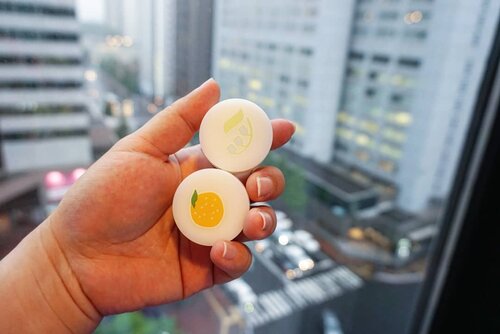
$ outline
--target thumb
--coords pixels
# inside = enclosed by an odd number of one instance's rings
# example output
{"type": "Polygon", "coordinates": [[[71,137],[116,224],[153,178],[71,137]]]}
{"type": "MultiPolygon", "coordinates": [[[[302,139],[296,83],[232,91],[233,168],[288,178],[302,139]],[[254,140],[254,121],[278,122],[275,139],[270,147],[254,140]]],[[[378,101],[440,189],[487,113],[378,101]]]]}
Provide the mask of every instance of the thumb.
{"type": "Polygon", "coordinates": [[[162,154],[167,156],[176,152],[185,146],[193,136],[200,126],[201,121],[208,110],[219,101],[220,95],[220,90],[216,81],[211,78],[187,95],[160,112],[156,115],[142,127],[132,134],[132,138],[140,137],[154,147],[162,154]]]}

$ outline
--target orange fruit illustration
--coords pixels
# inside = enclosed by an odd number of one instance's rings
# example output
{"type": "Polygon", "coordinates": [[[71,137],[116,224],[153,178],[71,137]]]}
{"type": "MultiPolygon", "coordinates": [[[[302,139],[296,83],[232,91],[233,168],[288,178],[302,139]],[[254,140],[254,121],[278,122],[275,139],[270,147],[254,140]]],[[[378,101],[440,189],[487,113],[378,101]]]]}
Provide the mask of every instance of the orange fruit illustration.
{"type": "Polygon", "coordinates": [[[205,227],[213,227],[219,224],[222,219],[224,212],[224,207],[221,198],[216,193],[212,192],[207,192],[199,194],[195,189],[191,198],[191,216],[194,222],[199,225],[205,227]]]}

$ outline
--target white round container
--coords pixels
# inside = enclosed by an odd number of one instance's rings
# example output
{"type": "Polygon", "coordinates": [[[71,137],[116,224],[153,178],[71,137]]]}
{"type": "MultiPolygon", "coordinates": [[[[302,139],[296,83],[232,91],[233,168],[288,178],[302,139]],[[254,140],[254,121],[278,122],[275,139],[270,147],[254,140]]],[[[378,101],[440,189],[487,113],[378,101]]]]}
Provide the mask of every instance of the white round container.
{"type": "Polygon", "coordinates": [[[178,187],[174,196],[172,206],[174,219],[181,233],[192,241],[201,245],[211,246],[218,240],[232,240],[242,231],[244,221],[249,210],[250,201],[244,185],[234,176],[226,171],[211,168],[197,171],[185,178],[178,187]]]}
{"type": "Polygon", "coordinates": [[[258,106],[254,103],[243,99],[229,99],[220,102],[213,106],[203,118],[200,128],[199,135],[201,147],[205,155],[214,166],[230,172],[241,172],[249,170],[259,165],[265,158],[269,152],[272,144],[273,134],[271,123],[265,112],[258,106]]]}

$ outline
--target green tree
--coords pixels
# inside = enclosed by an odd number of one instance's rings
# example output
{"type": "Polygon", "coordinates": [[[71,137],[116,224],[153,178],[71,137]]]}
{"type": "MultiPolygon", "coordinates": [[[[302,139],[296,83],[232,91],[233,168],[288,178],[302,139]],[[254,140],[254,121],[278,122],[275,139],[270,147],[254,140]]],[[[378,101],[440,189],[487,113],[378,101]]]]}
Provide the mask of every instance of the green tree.
{"type": "Polygon", "coordinates": [[[103,320],[96,330],[95,334],[120,334],[124,333],[145,334],[155,334],[159,333],[180,334],[181,332],[177,326],[175,319],[166,316],[154,317],[147,317],[141,312],[133,312],[112,316],[103,320]]]}

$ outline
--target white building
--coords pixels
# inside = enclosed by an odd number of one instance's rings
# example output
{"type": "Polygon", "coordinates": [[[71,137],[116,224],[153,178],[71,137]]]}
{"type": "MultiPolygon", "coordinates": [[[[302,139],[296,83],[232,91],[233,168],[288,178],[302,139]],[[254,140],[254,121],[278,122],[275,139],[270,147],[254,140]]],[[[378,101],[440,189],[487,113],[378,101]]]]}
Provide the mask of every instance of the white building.
{"type": "Polygon", "coordinates": [[[284,117],[294,120],[299,126],[292,147],[300,153],[323,163],[340,164],[363,171],[367,176],[381,179],[394,186],[399,207],[414,212],[424,209],[432,198],[446,198],[458,161],[500,12],[500,2],[489,0],[472,1],[466,0],[419,1],[412,0],[389,1],[271,1],[217,0],[215,4],[213,73],[221,84],[223,97],[246,97],[261,105],[273,117],[284,117]]]}
{"type": "Polygon", "coordinates": [[[175,95],[176,17],[176,0],[106,0],[105,13],[105,24],[118,34],[131,38],[139,63],[139,83],[141,92],[157,101],[162,101],[170,99],[175,95]]]}
{"type": "Polygon", "coordinates": [[[34,169],[68,166],[85,166],[91,163],[91,144],[88,136],[89,120],[83,83],[82,51],[79,41],[79,28],[75,17],[74,0],[19,0],[15,1],[0,1],[0,122],[1,170],[8,173],[34,169]]]}
{"type": "Polygon", "coordinates": [[[337,118],[333,162],[340,161],[395,184],[398,205],[406,210],[417,212],[425,208],[431,198],[446,198],[451,184],[467,130],[500,12],[500,2],[487,0],[475,1],[462,0],[422,1],[418,2],[407,0],[384,6],[378,2],[360,1],[356,5],[343,95],[337,118]]]}
{"type": "Polygon", "coordinates": [[[241,97],[252,100],[263,107],[271,117],[285,117],[297,122],[298,129],[291,146],[302,154],[313,157],[323,162],[328,162],[332,154],[333,128],[340,96],[349,39],[354,0],[282,1],[258,0],[254,1],[236,0],[219,0],[214,3],[213,75],[222,86],[222,98],[241,97]]]}

